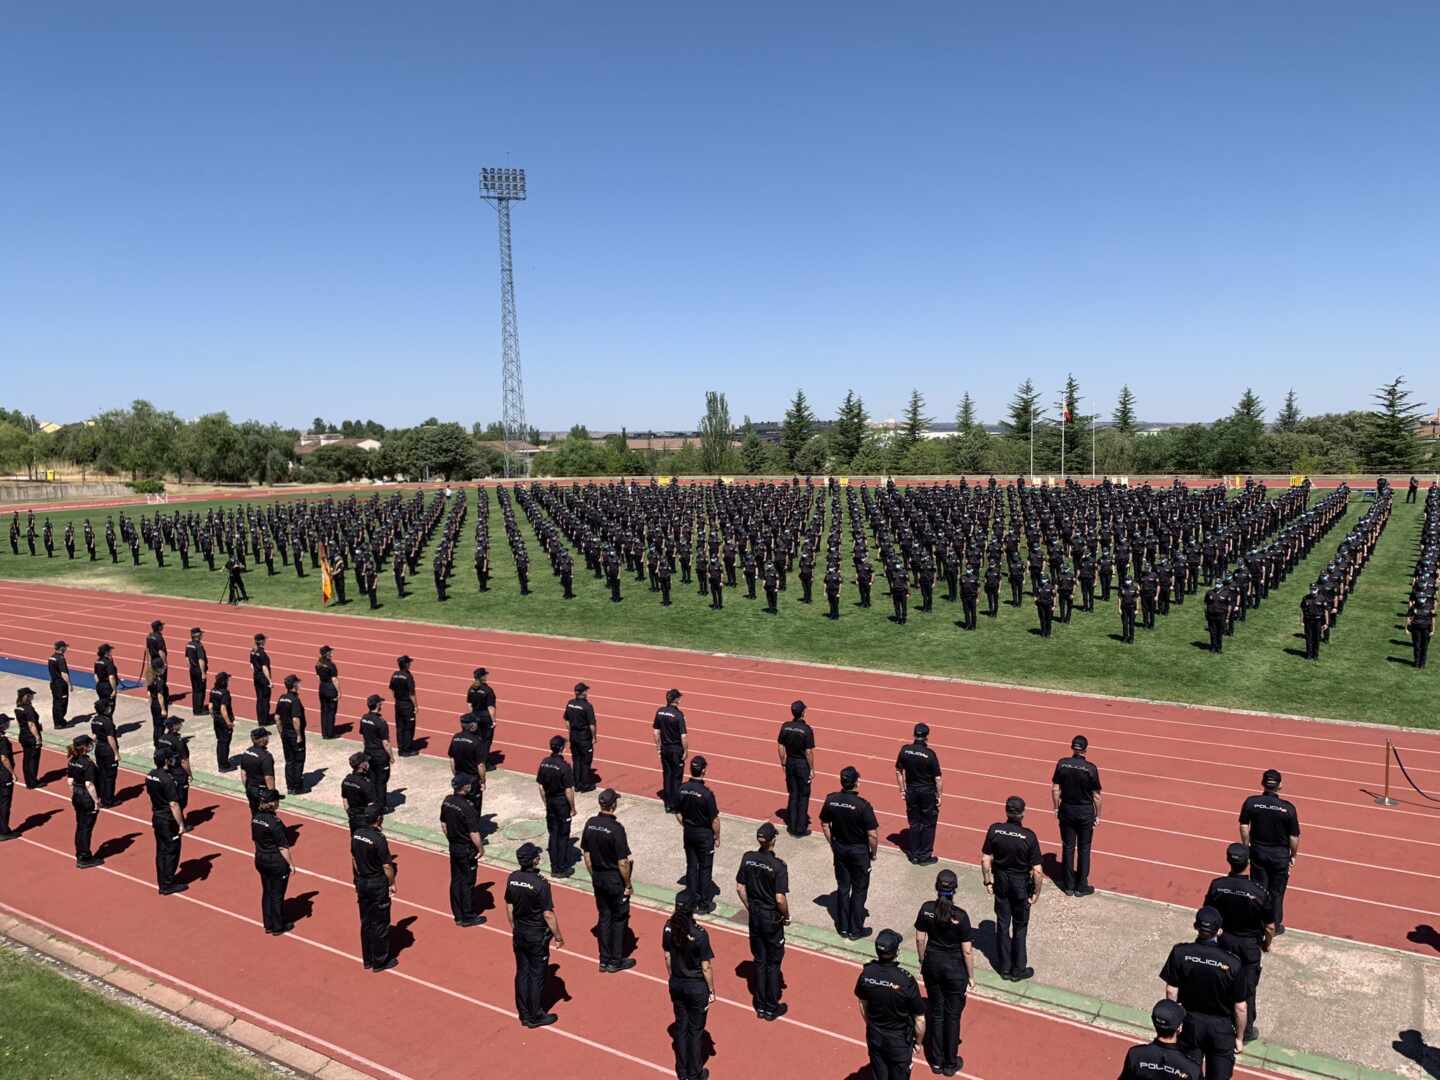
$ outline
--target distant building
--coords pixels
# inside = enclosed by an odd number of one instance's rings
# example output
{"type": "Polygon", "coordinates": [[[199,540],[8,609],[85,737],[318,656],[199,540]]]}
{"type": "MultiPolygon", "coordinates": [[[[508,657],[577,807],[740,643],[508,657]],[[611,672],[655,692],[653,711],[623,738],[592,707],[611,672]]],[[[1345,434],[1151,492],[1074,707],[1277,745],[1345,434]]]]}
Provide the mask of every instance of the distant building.
{"type": "Polygon", "coordinates": [[[1422,440],[1435,440],[1440,439],[1440,408],[1437,408],[1433,416],[1421,421],[1417,428],[1417,436],[1422,440]]]}

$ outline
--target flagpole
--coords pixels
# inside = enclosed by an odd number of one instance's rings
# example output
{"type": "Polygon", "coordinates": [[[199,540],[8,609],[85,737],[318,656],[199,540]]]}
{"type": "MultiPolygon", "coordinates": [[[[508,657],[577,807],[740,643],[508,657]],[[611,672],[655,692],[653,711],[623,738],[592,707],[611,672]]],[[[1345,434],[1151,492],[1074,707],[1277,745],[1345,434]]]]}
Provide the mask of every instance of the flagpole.
{"type": "Polygon", "coordinates": [[[1091,477],[1093,482],[1096,476],[1096,424],[1095,417],[1092,415],[1092,462],[1091,477]]]}
{"type": "Polygon", "coordinates": [[[1032,405],[1032,411],[1030,429],[1030,466],[1029,470],[1030,476],[1030,480],[1033,481],[1034,475],[1034,437],[1035,415],[1034,409],[1032,405]]]}
{"type": "Polygon", "coordinates": [[[1061,410],[1062,421],[1061,426],[1062,441],[1060,465],[1061,463],[1061,482],[1063,487],[1065,479],[1066,426],[1068,419],[1068,408],[1062,397],[1061,410]]]}

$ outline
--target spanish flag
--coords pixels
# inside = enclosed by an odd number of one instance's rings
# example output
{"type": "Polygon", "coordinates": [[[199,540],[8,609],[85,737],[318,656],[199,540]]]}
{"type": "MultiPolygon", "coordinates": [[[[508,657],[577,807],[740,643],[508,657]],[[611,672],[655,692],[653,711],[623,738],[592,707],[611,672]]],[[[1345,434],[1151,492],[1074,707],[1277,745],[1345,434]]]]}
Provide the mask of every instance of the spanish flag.
{"type": "Polygon", "coordinates": [[[334,595],[334,586],[332,572],[325,545],[322,542],[319,546],[319,559],[321,571],[322,597],[322,603],[328,606],[334,595]]]}

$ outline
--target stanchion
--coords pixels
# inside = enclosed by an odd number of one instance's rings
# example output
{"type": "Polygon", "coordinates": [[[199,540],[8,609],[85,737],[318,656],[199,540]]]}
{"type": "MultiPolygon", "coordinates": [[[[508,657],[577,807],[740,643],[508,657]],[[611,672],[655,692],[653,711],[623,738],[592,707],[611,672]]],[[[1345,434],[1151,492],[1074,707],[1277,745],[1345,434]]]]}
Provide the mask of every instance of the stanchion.
{"type": "Polygon", "coordinates": [[[1393,754],[1392,743],[1387,739],[1385,749],[1384,788],[1383,794],[1374,797],[1377,805],[1384,807],[1394,807],[1398,805],[1398,800],[1390,796],[1390,783],[1391,761],[1393,754]]]}

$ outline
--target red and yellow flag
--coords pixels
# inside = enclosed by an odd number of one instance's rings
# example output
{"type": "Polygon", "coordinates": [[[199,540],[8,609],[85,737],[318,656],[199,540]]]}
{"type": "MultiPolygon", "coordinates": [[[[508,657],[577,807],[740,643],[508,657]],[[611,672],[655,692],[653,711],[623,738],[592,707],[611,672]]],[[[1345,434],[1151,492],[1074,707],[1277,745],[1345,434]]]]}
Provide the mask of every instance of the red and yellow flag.
{"type": "Polygon", "coordinates": [[[321,573],[322,595],[322,603],[328,605],[334,596],[334,585],[332,571],[325,545],[321,542],[318,548],[321,573]]]}

